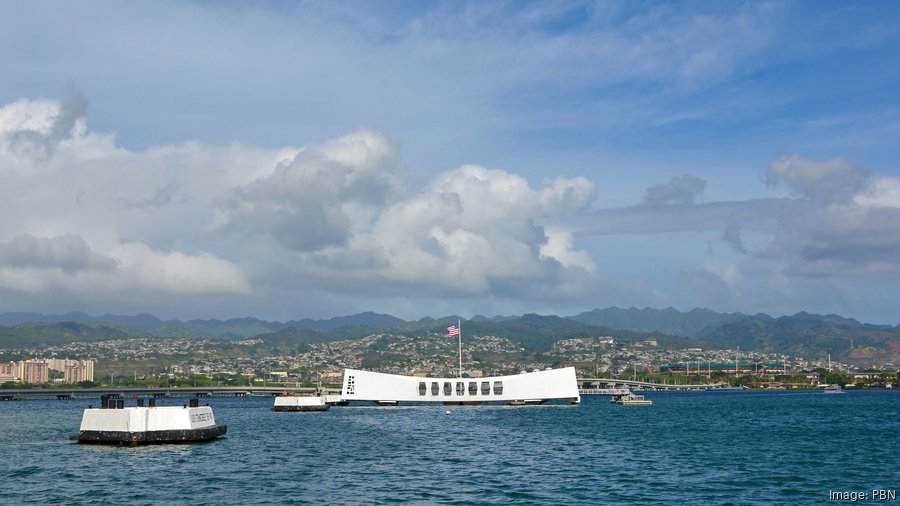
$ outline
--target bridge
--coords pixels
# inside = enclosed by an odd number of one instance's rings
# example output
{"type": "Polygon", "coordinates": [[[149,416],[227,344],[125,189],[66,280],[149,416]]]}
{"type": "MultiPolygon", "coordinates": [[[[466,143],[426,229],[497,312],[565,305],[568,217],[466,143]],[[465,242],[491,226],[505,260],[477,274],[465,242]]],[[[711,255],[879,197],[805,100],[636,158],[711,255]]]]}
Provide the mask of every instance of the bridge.
{"type": "MultiPolygon", "coordinates": [[[[258,396],[273,396],[284,392],[301,393],[313,393],[318,389],[311,387],[290,388],[273,386],[261,387],[238,386],[238,387],[116,387],[90,388],[34,389],[8,389],[0,390],[0,400],[18,400],[26,398],[40,398],[44,397],[62,399],[83,398],[93,398],[102,395],[119,395],[124,398],[139,397],[152,397],[156,398],[175,397],[235,397],[258,396]]],[[[340,389],[323,388],[322,393],[331,394],[340,393],[340,389]]]]}
{"type": "Polygon", "coordinates": [[[603,395],[612,395],[626,389],[633,390],[656,390],[667,391],[690,390],[705,390],[719,388],[726,386],[722,383],[708,384],[685,384],[663,383],[621,379],[603,378],[577,378],[580,395],[600,394],[603,395]]]}

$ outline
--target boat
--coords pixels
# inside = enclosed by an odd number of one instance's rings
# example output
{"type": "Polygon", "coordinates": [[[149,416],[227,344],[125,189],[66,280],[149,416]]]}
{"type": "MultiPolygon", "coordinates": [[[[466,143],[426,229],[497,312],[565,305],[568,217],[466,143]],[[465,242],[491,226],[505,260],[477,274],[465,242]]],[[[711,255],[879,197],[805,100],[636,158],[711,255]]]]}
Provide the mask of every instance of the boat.
{"type": "Polygon", "coordinates": [[[208,441],[226,433],[228,426],[216,424],[212,409],[208,406],[199,406],[197,399],[190,399],[189,405],[156,407],[155,399],[149,399],[149,405],[145,407],[143,399],[137,399],[137,406],[125,407],[123,399],[103,395],[99,409],[91,406],[84,411],[79,433],[69,438],[80,443],[93,444],[113,444],[130,446],[148,444],[179,443],[208,441]]]}
{"type": "Polygon", "coordinates": [[[345,369],[340,400],[350,403],[374,403],[384,406],[405,404],[438,403],[449,405],[497,404],[534,405],[554,401],[580,404],[580,397],[574,368],[570,367],[509,375],[474,378],[466,377],[428,377],[406,376],[354,369],[345,369]]]}
{"type": "Polygon", "coordinates": [[[317,395],[286,393],[276,397],[274,402],[273,411],[280,411],[303,412],[310,412],[327,411],[331,406],[327,403],[325,397],[317,395]]]}
{"type": "Polygon", "coordinates": [[[842,389],[840,385],[835,384],[833,385],[829,385],[824,388],[823,393],[828,394],[841,394],[845,393],[843,389],[842,389]]]}
{"type": "Polygon", "coordinates": [[[636,395],[629,392],[625,394],[617,395],[612,396],[611,403],[629,406],[647,406],[652,405],[652,401],[641,395],[636,395]]]}

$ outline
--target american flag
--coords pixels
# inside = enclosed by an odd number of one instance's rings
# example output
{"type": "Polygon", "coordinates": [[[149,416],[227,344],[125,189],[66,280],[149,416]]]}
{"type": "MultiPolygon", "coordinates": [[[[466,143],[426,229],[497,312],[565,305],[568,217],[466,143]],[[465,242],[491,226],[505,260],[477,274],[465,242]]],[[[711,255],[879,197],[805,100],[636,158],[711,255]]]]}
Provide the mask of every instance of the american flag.
{"type": "Polygon", "coordinates": [[[452,326],[452,325],[448,327],[449,337],[453,337],[454,336],[459,335],[459,328],[456,326],[452,326]]]}

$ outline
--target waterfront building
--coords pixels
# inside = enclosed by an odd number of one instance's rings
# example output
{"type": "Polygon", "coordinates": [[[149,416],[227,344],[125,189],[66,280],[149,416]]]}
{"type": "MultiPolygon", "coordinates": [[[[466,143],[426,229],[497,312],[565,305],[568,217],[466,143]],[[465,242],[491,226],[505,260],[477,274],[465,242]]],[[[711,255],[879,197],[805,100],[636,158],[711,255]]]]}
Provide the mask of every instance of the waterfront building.
{"type": "Polygon", "coordinates": [[[73,384],[85,381],[93,381],[93,361],[71,361],[73,362],[66,365],[64,371],[64,383],[73,384]]]}
{"type": "Polygon", "coordinates": [[[75,360],[65,359],[52,358],[50,359],[44,359],[48,364],[49,369],[62,372],[65,371],[66,366],[76,362],[75,360]]]}
{"type": "Polygon", "coordinates": [[[72,384],[84,381],[94,381],[94,360],[86,360],[58,359],[54,358],[45,360],[48,364],[49,369],[62,372],[64,373],[63,383],[72,384]]]}
{"type": "Polygon", "coordinates": [[[19,380],[18,373],[18,366],[17,362],[0,362],[0,383],[7,382],[15,382],[19,380]]]}
{"type": "Polygon", "coordinates": [[[33,384],[40,384],[49,382],[49,364],[44,360],[26,360],[18,363],[18,376],[21,382],[33,384]]]}
{"type": "Polygon", "coordinates": [[[59,371],[64,373],[64,383],[77,383],[83,381],[94,381],[94,360],[88,360],[53,359],[46,359],[49,369],[59,371]]]}

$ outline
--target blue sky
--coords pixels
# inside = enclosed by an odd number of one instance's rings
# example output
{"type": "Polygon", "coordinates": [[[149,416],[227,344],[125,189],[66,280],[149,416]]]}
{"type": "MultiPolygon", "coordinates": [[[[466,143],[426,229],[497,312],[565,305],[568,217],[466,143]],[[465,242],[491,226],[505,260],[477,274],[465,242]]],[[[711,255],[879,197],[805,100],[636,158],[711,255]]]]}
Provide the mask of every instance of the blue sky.
{"type": "Polygon", "coordinates": [[[0,307],[13,311],[152,312],[164,317],[325,317],[372,309],[405,317],[536,312],[566,314],[610,305],[792,314],[797,311],[833,312],[869,321],[898,323],[894,301],[900,296],[900,101],[900,6],[893,3],[797,2],[160,2],[3,2],[0,12],[0,307]]]}

